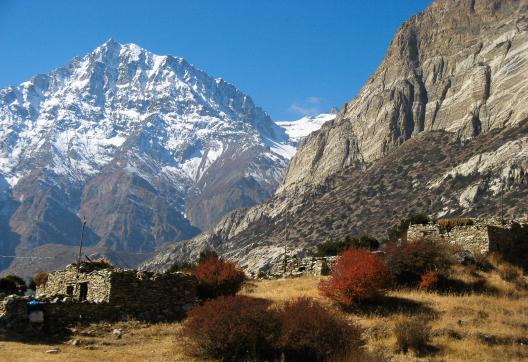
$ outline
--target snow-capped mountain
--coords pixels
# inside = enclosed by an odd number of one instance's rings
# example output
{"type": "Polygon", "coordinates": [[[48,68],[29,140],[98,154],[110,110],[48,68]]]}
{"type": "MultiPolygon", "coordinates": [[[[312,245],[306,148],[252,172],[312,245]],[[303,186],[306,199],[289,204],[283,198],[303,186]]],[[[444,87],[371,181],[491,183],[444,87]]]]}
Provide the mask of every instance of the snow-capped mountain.
{"type": "MultiPolygon", "coordinates": [[[[228,212],[236,208],[251,206],[268,198],[276,189],[293,149],[287,133],[273,122],[265,112],[253,104],[251,98],[220,78],[214,79],[181,58],[155,55],[134,44],[123,45],[110,40],[90,53],[46,75],[39,75],[17,86],[0,89],[0,233],[0,255],[35,256],[32,268],[61,266],[63,260],[71,261],[72,246],[77,244],[81,219],[86,218],[87,252],[103,254],[124,265],[132,266],[144,259],[162,244],[191,237],[212,225],[228,212]]],[[[2,259],[0,269],[10,266],[20,272],[28,259],[2,259]]]]}
{"type": "Polygon", "coordinates": [[[320,129],[323,124],[328,121],[335,119],[337,112],[333,111],[334,112],[324,113],[314,116],[306,116],[294,121],[280,121],[275,123],[284,128],[289,138],[291,144],[297,147],[302,139],[307,136],[311,133],[320,129]]]}

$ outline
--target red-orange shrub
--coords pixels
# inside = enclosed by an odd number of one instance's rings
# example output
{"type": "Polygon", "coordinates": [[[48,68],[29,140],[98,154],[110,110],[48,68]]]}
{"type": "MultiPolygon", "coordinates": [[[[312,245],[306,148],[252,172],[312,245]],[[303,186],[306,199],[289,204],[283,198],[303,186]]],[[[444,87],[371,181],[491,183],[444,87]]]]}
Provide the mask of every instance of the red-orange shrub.
{"type": "Polygon", "coordinates": [[[327,310],[320,304],[311,299],[304,297],[286,303],[279,309],[278,314],[281,325],[281,335],[278,341],[278,350],[282,352],[286,361],[325,361],[337,356],[351,353],[357,354],[362,343],[361,338],[361,329],[327,310]]]}
{"type": "Polygon", "coordinates": [[[198,264],[193,271],[198,281],[198,296],[203,299],[215,298],[221,295],[235,295],[240,289],[246,277],[243,271],[233,262],[223,260],[214,255],[212,255],[198,264]]]}
{"type": "Polygon", "coordinates": [[[280,331],[280,326],[276,312],[269,310],[269,302],[245,296],[232,296],[226,297],[222,296],[218,298],[207,301],[202,305],[194,308],[188,313],[188,317],[183,327],[182,333],[188,342],[189,352],[202,357],[233,361],[246,360],[272,360],[275,353],[275,347],[280,331]]]}
{"type": "Polygon", "coordinates": [[[390,274],[380,257],[365,249],[349,249],[342,253],[337,259],[332,270],[329,280],[321,283],[319,287],[321,293],[335,301],[344,307],[348,307],[352,305],[356,302],[374,298],[382,293],[382,289],[388,285],[391,279],[390,274]]]}
{"type": "Polygon", "coordinates": [[[429,290],[433,290],[437,288],[439,284],[440,280],[440,274],[437,272],[433,271],[429,271],[421,277],[419,288],[422,289],[429,290]]]}

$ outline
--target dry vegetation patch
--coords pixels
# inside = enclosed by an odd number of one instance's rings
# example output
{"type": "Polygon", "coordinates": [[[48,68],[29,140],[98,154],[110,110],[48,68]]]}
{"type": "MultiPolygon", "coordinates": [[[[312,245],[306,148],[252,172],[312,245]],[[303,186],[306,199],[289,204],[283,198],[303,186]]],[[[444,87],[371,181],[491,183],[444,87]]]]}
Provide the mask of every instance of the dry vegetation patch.
{"type": "MultiPolygon", "coordinates": [[[[387,293],[386,300],[390,307],[374,308],[352,313],[344,313],[327,301],[322,301],[344,317],[355,322],[364,328],[363,336],[367,344],[366,348],[374,360],[385,360],[407,361],[412,360],[435,361],[494,361],[498,360],[519,361],[528,359],[528,291],[514,283],[503,280],[496,269],[488,272],[476,271],[469,267],[456,266],[451,274],[462,285],[470,285],[480,281],[486,286],[479,291],[465,291],[441,293],[414,289],[393,290],[387,293]],[[430,329],[430,337],[424,350],[417,353],[411,349],[407,354],[399,351],[397,337],[394,330],[398,321],[416,318],[428,321],[430,329]]],[[[279,304],[295,296],[302,295],[320,298],[317,294],[317,286],[322,278],[307,277],[296,279],[259,281],[245,294],[270,299],[279,304]]],[[[369,355],[364,355],[367,360],[369,355]]]]}

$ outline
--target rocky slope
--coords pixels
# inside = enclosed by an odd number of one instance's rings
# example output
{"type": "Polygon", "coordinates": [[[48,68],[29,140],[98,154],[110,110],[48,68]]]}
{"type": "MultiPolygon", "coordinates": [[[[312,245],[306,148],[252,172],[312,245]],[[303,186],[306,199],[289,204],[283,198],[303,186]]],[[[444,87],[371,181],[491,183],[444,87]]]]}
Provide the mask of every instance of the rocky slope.
{"type": "Polygon", "coordinates": [[[436,217],[465,215],[489,215],[497,212],[500,189],[504,187],[507,215],[511,217],[525,215],[528,198],[527,180],[528,164],[526,129],[528,121],[528,2],[524,0],[473,0],[469,1],[437,0],[424,11],[404,23],[397,32],[382,63],[356,97],[345,105],[335,119],[307,137],[289,164],[284,182],[275,196],[263,205],[231,213],[209,232],[167,250],[146,264],[147,268],[162,269],[173,261],[193,259],[201,249],[210,248],[239,261],[253,271],[266,268],[282,257],[285,243],[292,253],[305,254],[317,243],[333,238],[366,233],[382,238],[388,226],[413,211],[425,212],[436,217]]]}
{"type": "Polygon", "coordinates": [[[460,1],[456,0],[439,0],[432,3],[428,9],[405,22],[397,32],[382,63],[358,95],[344,106],[336,120],[308,139],[302,149],[290,163],[283,187],[317,184],[345,166],[355,164],[368,164],[381,158],[404,141],[425,131],[444,130],[456,133],[461,140],[474,137],[489,130],[519,123],[528,117],[528,93],[525,84],[528,68],[527,55],[528,47],[527,38],[528,18],[526,1],[514,0],[495,1],[489,0],[460,1]]]}
{"type": "Polygon", "coordinates": [[[39,268],[52,269],[71,261],[79,238],[81,219],[86,218],[86,254],[105,255],[124,266],[133,266],[148,257],[162,244],[188,238],[216,223],[223,215],[237,208],[252,206],[269,198],[282,178],[287,160],[295,149],[284,130],[273,123],[266,113],[254,105],[250,97],[222,79],[214,79],[181,58],[155,55],[133,44],[123,45],[110,40],[90,53],[46,75],[39,75],[20,85],[0,90],[0,256],[0,270],[9,266],[11,271],[27,275],[39,268]]]}

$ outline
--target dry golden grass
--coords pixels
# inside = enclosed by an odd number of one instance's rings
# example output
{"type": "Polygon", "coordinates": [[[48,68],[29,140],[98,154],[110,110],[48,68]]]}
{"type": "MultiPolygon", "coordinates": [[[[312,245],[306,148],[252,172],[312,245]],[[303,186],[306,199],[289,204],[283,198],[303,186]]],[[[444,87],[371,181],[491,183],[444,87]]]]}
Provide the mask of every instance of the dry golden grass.
{"type": "Polygon", "coordinates": [[[325,300],[318,292],[317,286],[321,279],[320,277],[307,277],[287,279],[265,280],[253,281],[245,285],[241,293],[242,294],[249,295],[253,297],[266,299],[275,302],[283,302],[295,298],[304,296],[321,300],[325,300]]]}
{"type": "Polygon", "coordinates": [[[0,342],[0,361],[77,361],[81,362],[92,361],[121,361],[125,362],[146,361],[193,361],[194,359],[184,354],[183,347],[179,342],[180,323],[167,323],[148,325],[133,321],[113,324],[82,326],[72,338],[81,340],[81,345],[75,346],[66,343],[52,344],[31,344],[16,342],[0,342]],[[115,328],[121,329],[124,333],[121,339],[117,339],[111,332],[115,328]],[[47,354],[46,351],[57,347],[61,352],[57,354],[47,354]]]}
{"type": "MultiPolygon", "coordinates": [[[[528,360],[528,292],[517,288],[515,284],[506,282],[495,272],[478,272],[478,277],[472,276],[464,267],[456,267],[452,274],[469,283],[480,278],[484,278],[493,294],[479,293],[470,293],[463,295],[450,294],[447,295],[417,290],[402,290],[390,291],[386,296],[401,306],[396,306],[389,311],[366,311],[355,313],[342,313],[343,317],[356,321],[366,330],[364,334],[368,350],[376,355],[375,360],[382,358],[405,361],[517,361],[528,360]],[[401,318],[420,315],[430,320],[432,330],[431,353],[420,357],[410,354],[404,355],[396,352],[396,340],[393,332],[395,321],[401,318]]],[[[253,296],[270,299],[278,303],[302,295],[318,298],[333,308],[329,303],[318,295],[317,286],[321,279],[312,277],[294,279],[259,281],[250,290],[243,293],[253,296]]]]}
{"type": "MultiPolygon", "coordinates": [[[[389,360],[394,361],[515,361],[528,360],[528,292],[514,283],[502,280],[496,271],[484,272],[458,266],[452,274],[469,283],[482,278],[486,280],[487,289],[494,292],[469,293],[462,295],[447,295],[417,290],[398,290],[387,293],[387,305],[382,308],[365,310],[352,313],[342,313],[327,300],[319,296],[317,288],[321,278],[311,277],[288,279],[255,281],[245,287],[241,293],[255,297],[268,299],[278,304],[301,295],[316,298],[348,319],[355,321],[363,327],[369,361],[389,360]],[[409,353],[405,355],[397,352],[394,328],[396,320],[418,315],[428,320],[432,328],[431,348],[425,355],[419,356],[409,353]]],[[[185,354],[185,348],[179,335],[181,323],[172,323],[149,325],[131,321],[114,324],[81,327],[72,338],[79,338],[83,344],[75,347],[68,344],[53,345],[12,342],[0,342],[0,360],[13,361],[193,361],[192,357],[185,354]],[[111,333],[114,328],[121,328],[124,332],[122,339],[116,339],[111,333]],[[46,350],[55,347],[61,348],[61,353],[52,355],[46,354],[46,350]]],[[[350,356],[339,361],[357,361],[357,356],[350,356]]]]}
{"type": "MultiPolygon", "coordinates": [[[[399,290],[387,292],[388,302],[393,307],[383,310],[372,310],[343,314],[344,317],[355,321],[365,328],[364,336],[369,351],[375,353],[376,359],[434,361],[521,361],[528,360],[528,291],[518,288],[515,283],[503,281],[496,272],[475,272],[469,268],[458,267],[453,270],[453,275],[462,281],[470,283],[480,279],[486,281],[487,289],[480,293],[452,294],[442,294],[417,290],[399,290]],[[396,352],[396,339],[394,335],[394,324],[399,318],[419,315],[429,320],[432,328],[431,352],[423,356],[405,355],[396,352]]],[[[302,278],[258,281],[242,293],[271,300],[277,303],[303,295],[319,299],[332,308],[337,308],[318,295],[317,286],[321,278],[311,277],[302,278]]]]}

